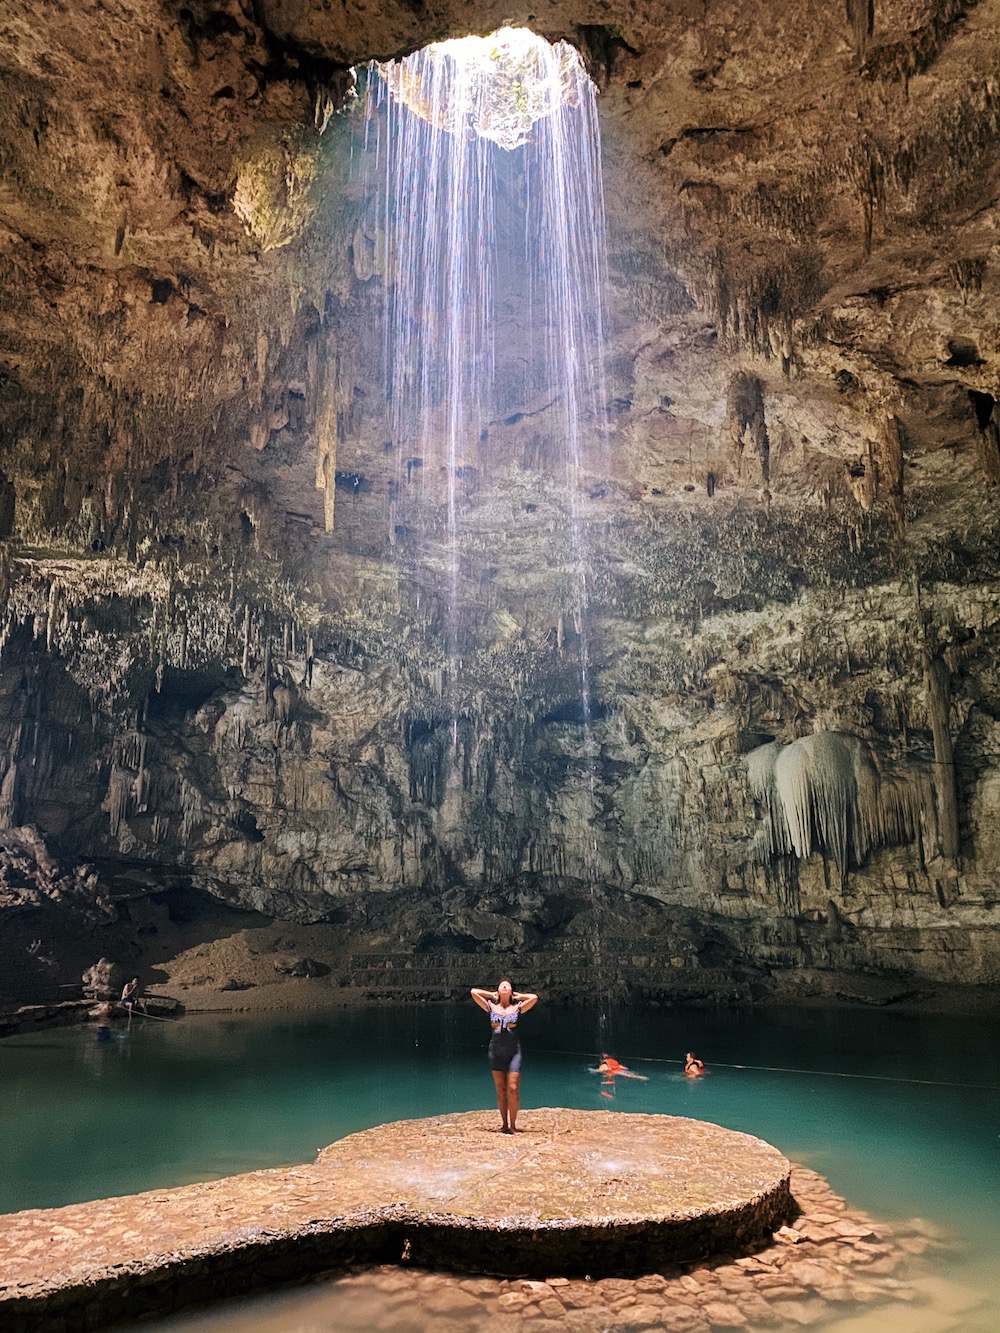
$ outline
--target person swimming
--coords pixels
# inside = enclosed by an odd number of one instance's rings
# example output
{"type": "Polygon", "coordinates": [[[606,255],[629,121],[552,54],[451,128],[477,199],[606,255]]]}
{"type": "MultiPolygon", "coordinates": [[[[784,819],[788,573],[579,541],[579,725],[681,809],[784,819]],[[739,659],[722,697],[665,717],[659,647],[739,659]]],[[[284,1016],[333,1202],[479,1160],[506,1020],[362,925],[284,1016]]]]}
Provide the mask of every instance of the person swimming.
{"type": "Polygon", "coordinates": [[[634,1072],[607,1053],[602,1053],[601,1061],[594,1071],[602,1075],[601,1095],[609,1099],[614,1098],[615,1079],[619,1077],[642,1081],[648,1081],[647,1077],[634,1072]]]}
{"type": "Polygon", "coordinates": [[[689,1077],[695,1078],[703,1076],[706,1072],[704,1063],[692,1053],[688,1052],[685,1056],[684,1073],[689,1077]]]}
{"type": "Polygon", "coordinates": [[[648,1081],[647,1077],[632,1071],[613,1057],[603,1052],[601,1062],[594,1071],[604,1075],[617,1076],[644,1081],[648,1081]]]}
{"type": "Polygon", "coordinates": [[[503,979],[494,991],[473,987],[470,993],[475,1003],[489,1015],[491,1034],[488,1050],[488,1059],[495,1086],[502,1133],[515,1133],[518,1110],[522,1053],[517,1028],[519,1018],[537,1004],[539,997],[533,993],[515,993],[509,980],[503,979]]]}
{"type": "Polygon", "coordinates": [[[112,1004],[108,1001],[103,1001],[90,1011],[89,1016],[96,1018],[95,1037],[99,1043],[111,1040],[111,1028],[112,1004]]]}

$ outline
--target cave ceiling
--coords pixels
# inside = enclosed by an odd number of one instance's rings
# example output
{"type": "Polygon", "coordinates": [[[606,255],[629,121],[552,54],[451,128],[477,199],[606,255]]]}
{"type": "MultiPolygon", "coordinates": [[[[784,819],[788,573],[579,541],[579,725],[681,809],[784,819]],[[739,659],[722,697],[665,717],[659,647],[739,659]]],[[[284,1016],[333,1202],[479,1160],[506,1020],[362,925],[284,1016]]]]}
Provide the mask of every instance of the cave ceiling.
{"type": "MultiPolygon", "coordinates": [[[[329,322],[331,304],[349,309],[358,284],[337,244],[336,126],[316,132],[318,108],[343,105],[353,65],[510,20],[579,44],[599,85],[609,223],[612,390],[617,412],[612,479],[624,499],[651,503],[654,491],[700,508],[707,474],[738,490],[762,485],[727,421],[727,387],[739,369],[760,377],[765,388],[771,494],[825,502],[859,494],[864,510],[882,502],[871,454],[888,415],[905,429],[904,490],[946,502],[953,486],[975,482],[980,444],[970,391],[993,394],[997,335],[992,260],[995,238],[998,6],[990,3],[787,4],[777,13],[747,4],[547,5],[538,14],[509,6],[145,3],[46,5],[14,2],[2,16],[0,325],[7,421],[40,397],[79,417],[49,460],[91,483],[165,466],[243,470],[253,485],[289,424],[269,431],[258,410],[309,374],[291,361],[312,315],[329,322]]],[[[344,471],[377,472],[363,441],[343,454],[344,471]]],[[[297,496],[297,506],[317,513],[317,497],[297,496]]]]}
{"type": "MultiPolygon", "coordinates": [[[[494,775],[466,777],[494,812],[476,850],[462,845],[435,773],[412,768],[440,707],[443,553],[439,511],[398,518],[389,501],[394,465],[375,365],[381,276],[371,263],[356,182],[344,166],[359,133],[353,67],[510,22],[577,45],[598,88],[608,220],[607,349],[609,452],[584,466],[596,694],[618,729],[605,750],[632,812],[630,846],[665,829],[643,821],[688,779],[663,774],[690,747],[720,746],[730,765],[755,742],[827,726],[931,752],[921,648],[991,660],[996,626],[998,427],[1000,0],[793,0],[780,6],[705,0],[670,3],[331,3],[327,0],[7,0],[0,15],[0,517],[6,648],[15,668],[4,694],[10,752],[23,758],[35,681],[48,672],[56,734],[48,771],[63,793],[50,801],[8,767],[0,815],[36,823],[71,850],[211,863],[214,883],[288,878],[262,809],[310,804],[250,767],[205,777],[195,740],[173,758],[172,833],[153,818],[138,732],[144,718],[239,736],[242,715],[208,716],[206,700],[263,679],[262,723],[310,717],[296,697],[315,661],[339,721],[323,742],[348,836],[310,853],[309,885],[407,878],[360,853],[357,808],[369,769],[384,779],[378,815],[395,838],[407,800],[438,812],[436,873],[475,878],[510,852],[508,825],[533,819],[511,791],[501,818],[494,775]],[[100,795],[85,795],[63,754],[84,705],[60,696],[64,676],[94,711],[100,795]],[[226,838],[191,834],[210,806],[226,838]],[[377,737],[391,713],[398,754],[377,737]],[[166,680],[170,703],[149,704],[166,680]]],[[[463,472],[460,579],[466,620],[464,716],[566,720],[580,670],[570,661],[566,538],[526,401],[470,448],[463,472]]],[[[992,667],[985,666],[956,705],[988,739],[992,667]]],[[[696,780],[704,821],[751,820],[751,807],[704,815],[730,778],[696,780]]],[[[655,873],[604,848],[600,875],[636,883],[655,873]]],[[[972,764],[966,804],[989,818],[972,764]]],[[[536,777],[555,758],[531,751],[536,777]]]]}

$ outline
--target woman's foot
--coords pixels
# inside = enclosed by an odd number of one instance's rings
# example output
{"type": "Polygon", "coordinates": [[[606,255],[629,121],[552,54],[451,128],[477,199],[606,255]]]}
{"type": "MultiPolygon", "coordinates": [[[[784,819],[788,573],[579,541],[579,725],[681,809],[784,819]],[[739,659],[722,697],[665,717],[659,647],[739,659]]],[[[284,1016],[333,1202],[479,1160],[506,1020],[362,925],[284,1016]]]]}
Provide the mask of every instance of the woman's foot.
{"type": "Polygon", "coordinates": [[[500,1132],[503,1134],[511,1134],[515,1132],[513,1128],[506,1125],[501,1127],[500,1132]]]}

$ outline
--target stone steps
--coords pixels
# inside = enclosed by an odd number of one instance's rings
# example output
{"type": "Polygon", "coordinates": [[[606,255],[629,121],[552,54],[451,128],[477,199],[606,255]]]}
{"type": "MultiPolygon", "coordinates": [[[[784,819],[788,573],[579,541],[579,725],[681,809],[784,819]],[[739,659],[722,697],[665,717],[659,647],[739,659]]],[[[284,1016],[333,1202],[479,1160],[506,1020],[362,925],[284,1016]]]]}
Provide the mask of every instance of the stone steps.
{"type": "Polygon", "coordinates": [[[675,995],[718,991],[731,996],[734,987],[731,975],[700,968],[693,972],[674,968],[666,955],[653,956],[648,952],[619,952],[602,949],[600,958],[577,953],[572,962],[567,962],[564,952],[535,952],[518,956],[470,955],[356,954],[331,979],[336,986],[360,989],[366,999],[390,1000],[460,998],[473,986],[490,986],[506,973],[517,987],[537,989],[541,995],[557,989],[561,999],[570,1000],[593,994],[605,997],[665,1000],[675,995]]]}

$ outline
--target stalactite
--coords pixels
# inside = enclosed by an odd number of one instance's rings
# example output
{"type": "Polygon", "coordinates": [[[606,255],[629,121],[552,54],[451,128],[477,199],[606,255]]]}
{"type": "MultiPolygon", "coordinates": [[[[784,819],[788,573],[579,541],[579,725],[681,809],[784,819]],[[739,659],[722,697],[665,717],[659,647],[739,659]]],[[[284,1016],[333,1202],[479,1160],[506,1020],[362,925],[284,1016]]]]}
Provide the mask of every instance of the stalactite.
{"type": "Polygon", "coordinates": [[[761,485],[766,487],[769,480],[770,448],[764,410],[763,385],[759,378],[747,372],[739,371],[730,380],[727,398],[727,410],[730,442],[741,476],[746,470],[745,459],[747,451],[756,457],[761,485]]]}
{"type": "Polygon", "coordinates": [[[198,787],[191,783],[182,774],[180,782],[180,795],[182,815],[180,834],[181,845],[189,845],[195,829],[204,821],[205,815],[204,802],[202,794],[198,787]]]}
{"type": "Polygon", "coordinates": [[[140,738],[137,769],[133,792],[135,813],[143,813],[147,811],[149,804],[151,781],[150,771],[147,765],[147,757],[148,735],[142,734],[140,738]]]}
{"type": "Polygon", "coordinates": [[[970,389],[969,394],[978,428],[977,451],[979,464],[984,480],[990,485],[1000,484],[1000,413],[993,395],[970,389]]]}
{"type": "Polygon", "coordinates": [[[298,693],[290,674],[285,667],[282,682],[273,687],[273,715],[280,727],[286,727],[293,720],[298,698],[298,693]]]}
{"type": "Polygon", "coordinates": [[[264,700],[264,712],[267,720],[273,720],[275,710],[272,694],[272,645],[270,636],[267,636],[265,642],[262,673],[264,700]]]}
{"type": "Polygon", "coordinates": [[[764,825],[754,838],[754,853],[763,862],[791,851],[802,861],[818,850],[831,856],[844,876],[852,865],[862,865],[872,850],[915,840],[927,795],[922,775],[916,770],[900,773],[880,772],[862,740],[842,733],[821,731],[784,746],[774,741],[747,755],[748,786],[763,809],[764,825]]]}
{"type": "Polygon", "coordinates": [[[764,809],[764,826],[756,833],[754,845],[755,853],[761,861],[767,862],[776,857],[792,852],[792,843],[787,820],[776,788],[775,769],[776,761],[783,747],[780,742],[772,742],[751,751],[746,760],[748,783],[752,795],[764,809]]]}
{"type": "Polygon", "coordinates": [[[847,0],[847,16],[853,33],[855,54],[859,60],[863,58],[874,29],[874,0],[847,0]]]}
{"type": "Polygon", "coordinates": [[[324,522],[326,532],[334,532],[335,518],[336,464],[337,456],[338,430],[336,357],[331,355],[319,358],[318,373],[323,374],[323,382],[316,387],[315,435],[316,441],[316,488],[324,492],[324,522]],[[333,366],[327,363],[332,360],[333,366]]]}
{"type": "Polygon", "coordinates": [[[901,428],[897,418],[890,414],[884,419],[874,447],[874,456],[878,495],[888,509],[890,520],[894,527],[901,528],[904,522],[903,459],[901,428]]]}
{"type": "Polygon", "coordinates": [[[949,274],[954,284],[961,294],[963,305],[967,305],[970,297],[980,292],[987,269],[987,260],[983,256],[958,258],[949,265],[949,274]]]}
{"type": "Polygon", "coordinates": [[[50,654],[53,649],[53,644],[57,627],[57,615],[59,603],[59,584],[57,580],[53,580],[50,586],[46,614],[46,649],[50,654]]]}
{"type": "Polygon", "coordinates": [[[263,403],[264,387],[266,382],[269,346],[267,333],[260,329],[257,334],[255,352],[255,375],[249,384],[249,399],[254,407],[260,409],[263,403]]]}
{"type": "Polygon", "coordinates": [[[18,824],[17,813],[17,799],[16,794],[18,778],[17,761],[12,758],[0,785],[0,828],[14,827],[18,824]]]}
{"type": "Polygon", "coordinates": [[[109,816],[110,833],[113,838],[117,838],[120,830],[128,817],[130,802],[136,777],[136,771],[113,764],[105,803],[109,816]]]}
{"type": "MultiPolygon", "coordinates": [[[[968,0],[939,0],[938,4],[926,6],[924,23],[910,27],[899,41],[882,41],[872,49],[863,66],[863,73],[871,79],[897,80],[907,86],[911,78],[928,67],[938,55],[948,38],[953,24],[964,16],[970,7],[968,0]]],[[[874,0],[848,0],[848,13],[856,29],[864,23],[864,6],[870,3],[872,12],[872,25],[869,29],[869,37],[874,27],[874,0]]]]}
{"type": "Polygon", "coordinates": [[[933,737],[939,838],[942,857],[952,861],[957,859],[959,852],[958,808],[953,745],[950,729],[951,696],[950,675],[947,664],[939,657],[932,657],[929,651],[925,651],[924,662],[928,696],[928,711],[933,737]]]}
{"type": "Polygon", "coordinates": [[[251,610],[248,602],[244,607],[243,638],[242,657],[241,666],[244,677],[249,677],[250,669],[251,625],[251,610]]]}
{"type": "MultiPolygon", "coordinates": [[[[877,494],[877,480],[870,439],[866,440],[863,453],[860,460],[848,467],[848,478],[851,489],[860,507],[867,513],[873,508],[877,494]]],[[[853,543],[856,550],[858,543],[853,543]]]]}

